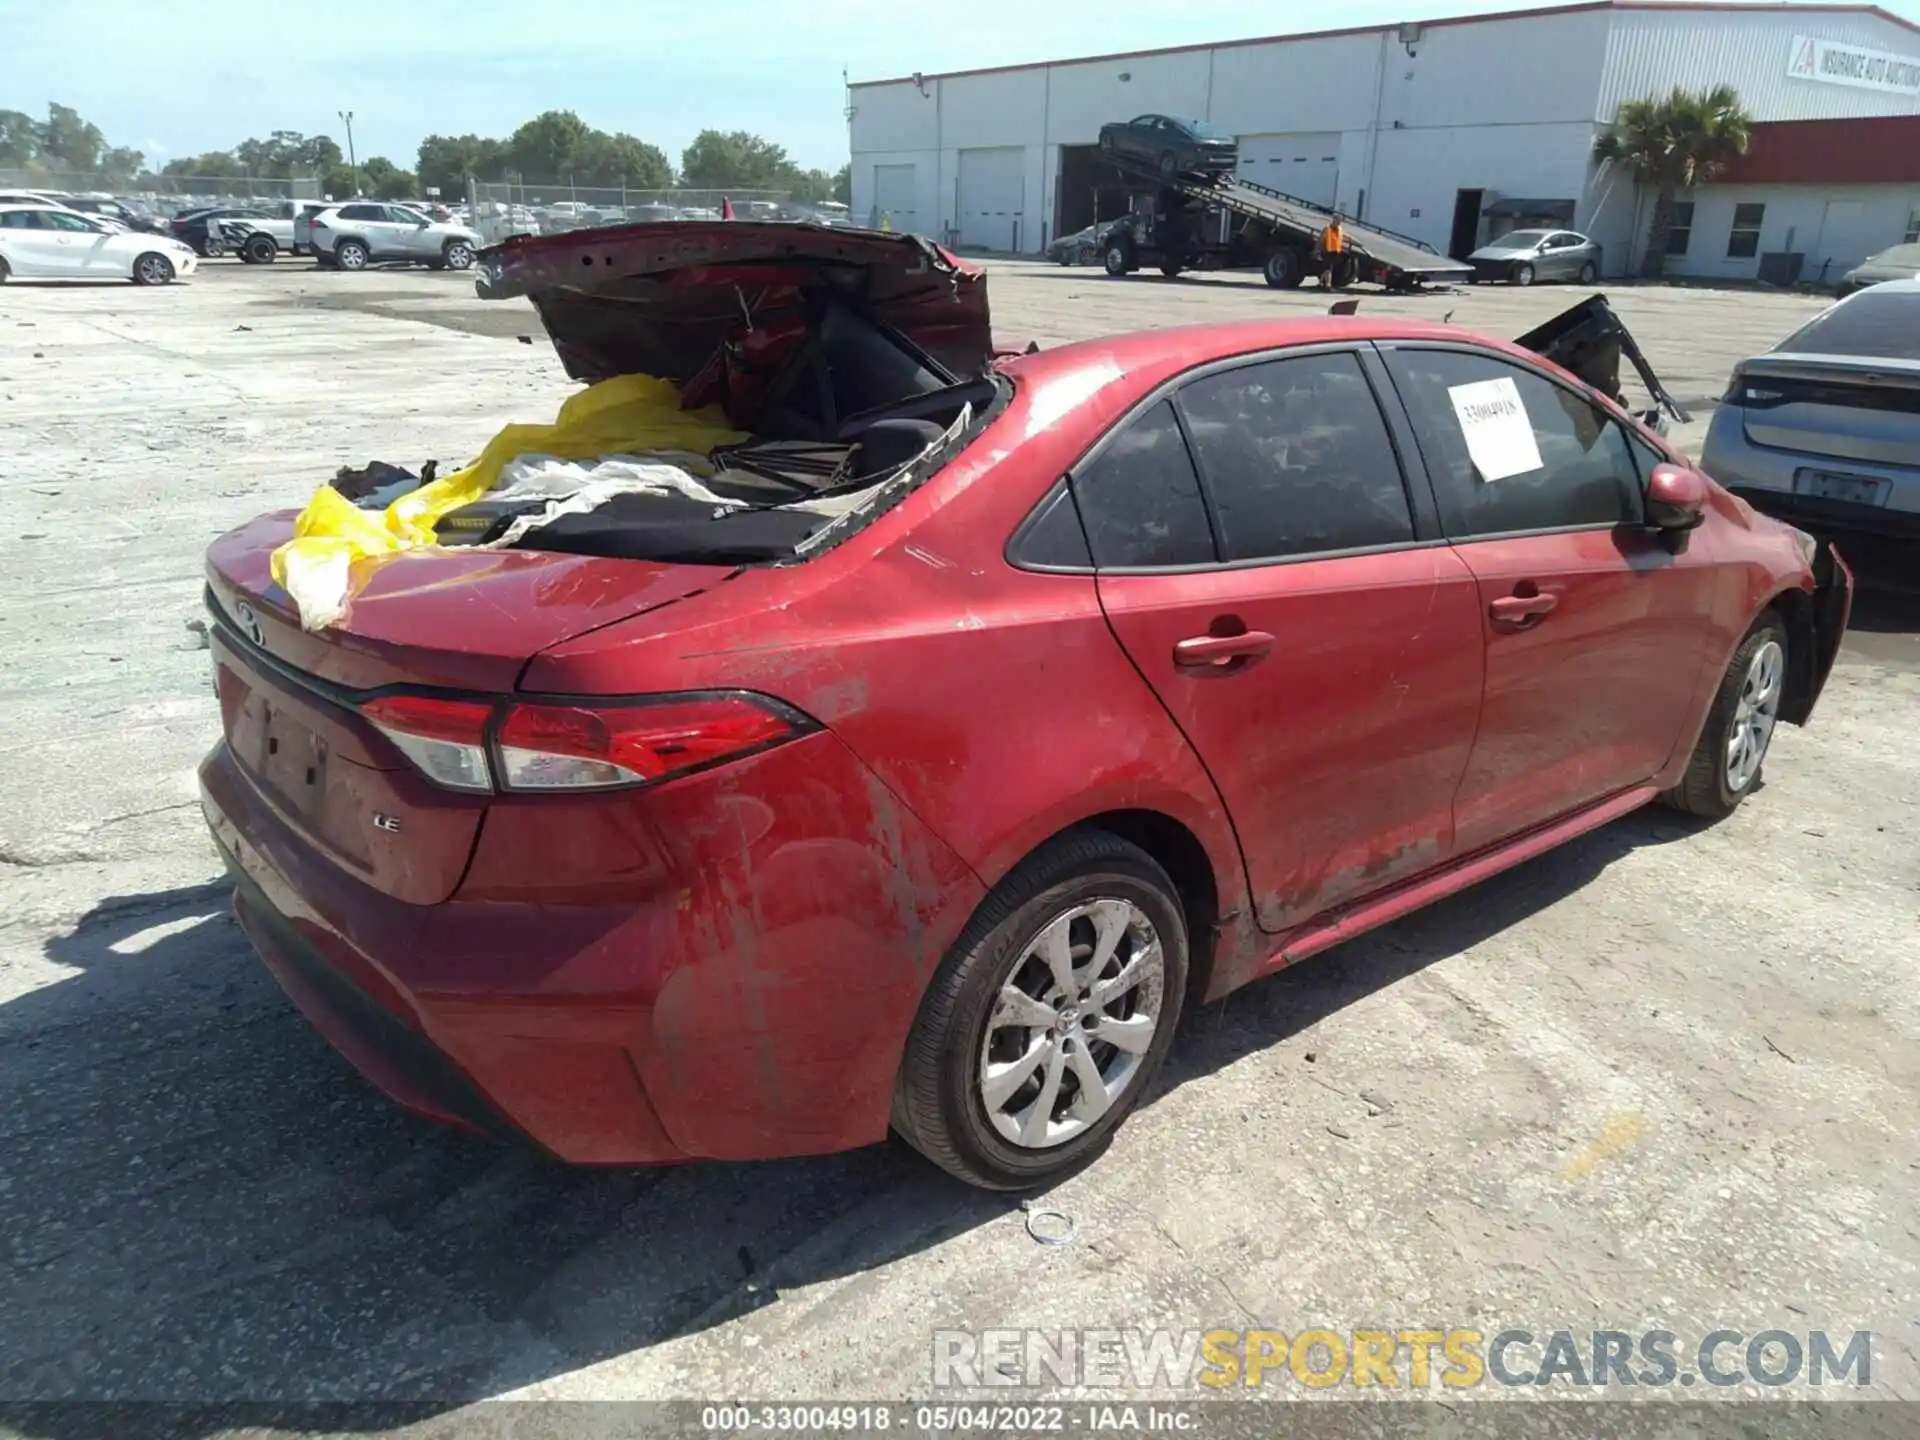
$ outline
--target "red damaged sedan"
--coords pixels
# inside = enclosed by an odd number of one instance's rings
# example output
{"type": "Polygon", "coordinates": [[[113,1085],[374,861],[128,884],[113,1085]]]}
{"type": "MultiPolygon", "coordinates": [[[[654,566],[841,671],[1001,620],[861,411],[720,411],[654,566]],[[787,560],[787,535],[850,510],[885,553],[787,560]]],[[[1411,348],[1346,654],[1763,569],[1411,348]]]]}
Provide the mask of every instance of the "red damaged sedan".
{"type": "Polygon", "coordinates": [[[292,517],[267,516],[214,543],[207,574],[224,738],[201,767],[205,812],[236,878],[238,917],[292,1000],[366,1077],[411,1111],[525,1139],[568,1161],[624,1164],[816,1154],[900,1135],[966,1181],[1006,1189],[1046,1182],[1100,1146],[1146,1092],[1185,1007],[1209,1000],[1658,799],[1705,818],[1725,816],[1756,790],[1775,723],[1808,721],[1845,628],[1852,581],[1836,555],[1723,491],[1611,400],[1626,336],[1595,301],[1518,345],[1435,325],[1353,315],[1155,330],[1006,359],[991,347],[984,275],[917,237],[740,223],[654,226],[513,241],[482,256],[482,295],[530,297],[573,377],[659,376],[749,437],[689,465],[702,490],[628,494],[529,529],[510,494],[446,516],[435,547],[358,564],[345,620],[310,633],[268,567],[292,517]]]}

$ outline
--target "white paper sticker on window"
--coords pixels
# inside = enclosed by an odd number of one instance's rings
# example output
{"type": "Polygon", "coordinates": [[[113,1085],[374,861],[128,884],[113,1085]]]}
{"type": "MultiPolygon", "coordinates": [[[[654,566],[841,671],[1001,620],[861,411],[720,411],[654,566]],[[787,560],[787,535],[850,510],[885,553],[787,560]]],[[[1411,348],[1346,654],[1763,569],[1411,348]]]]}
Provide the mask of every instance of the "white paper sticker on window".
{"type": "Polygon", "coordinates": [[[1448,392],[1474,464],[1484,481],[1494,481],[1540,469],[1542,462],[1531,422],[1513,378],[1504,377],[1450,387],[1448,392]]]}

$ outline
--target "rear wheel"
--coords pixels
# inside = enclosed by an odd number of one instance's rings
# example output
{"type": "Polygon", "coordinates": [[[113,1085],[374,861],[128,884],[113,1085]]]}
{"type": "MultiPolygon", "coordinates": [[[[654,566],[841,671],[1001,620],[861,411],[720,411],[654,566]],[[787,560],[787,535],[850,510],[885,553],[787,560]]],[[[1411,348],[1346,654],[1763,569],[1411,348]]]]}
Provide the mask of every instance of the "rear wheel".
{"type": "Polygon", "coordinates": [[[1348,288],[1357,277],[1358,269],[1357,263],[1353,256],[1343,253],[1335,257],[1331,268],[1334,288],[1348,288]]]}
{"type": "Polygon", "coordinates": [[[1529,263],[1523,262],[1516,265],[1511,272],[1512,283],[1519,286],[1529,286],[1534,282],[1535,272],[1533,265],[1529,263]]]}
{"type": "Polygon", "coordinates": [[[1066,1173],[1099,1148],[1136,1105],[1170,1047],[1186,984],[1188,948],[1184,917],[1173,885],[1161,867],[1140,848],[1100,830],[1063,835],[1021,864],[983,902],[930,983],[907,1046],[896,1088],[893,1126],[928,1158],[971,1184],[1001,1190],[1030,1188],[1066,1173]]]}
{"type": "Polygon", "coordinates": [[[1178,157],[1173,152],[1161,155],[1158,168],[1162,177],[1169,181],[1176,179],[1179,173],[1178,157]]]}
{"type": "Polygon", "coordinates": [[[256,234],[246,241],[243,252],[243,258],[255,264],[271,264],[277,258],[278,248],[276,241],[270,235],[256,234]]]}
{"type": "Polygon", "coordinates": [[[335,247],[334,258],[339,268],[349,271],[360,271],[366,267],[371,256],[364,242],[353,239],[344,239],[335,247]]]}
{"type": "Polygon", "coordinates": [[[1590,260],[1583,263],[1578,273],[1577,280],[1581,285],[1592,285],[1597,280],[1597,266],[1590,260]]]}
{"type": "Polygon", "coordinates": [[[1714,699],[1683,780],[1661,798],[1674,807],[1707,819],[1725,818],[1759,785],[1765,757],[1777,722],[1787,671],[1787,632],[1778,617],[1770,611],[1761,618],[1735,652],[1714,699]]]}
{"type": "Polygon", "coordinates": [[[131,280],[138,285],[151,286],[168,284],[176,277],[172,263],[165,256],[152,252],[146,252],[136,259],[131,270],[131,280]]]}
{"type": "Polygon", "coordinates": [[[1106,249],[1104,259],[1104,267],[1107,274],[1112,277],[1122,277],[1130,273],[1133,268],[1130,248],[1123,241],[1113,241],[1106,249]]]}
{"type": "Polygon", "coordinates": [[[10,276],[10,268],[4,257],[0,257],[0,284],[4,284],[10,276]]]}
{"type": "Polygon", "coordinates": [[[1273,252],[1267,257],[1263,267],[1263,275],[1269,287],[1287,289],[1297,288],[1303,282],[1305,271],[1297,253],[1291,250],[1281,249],[1273,252]]]}

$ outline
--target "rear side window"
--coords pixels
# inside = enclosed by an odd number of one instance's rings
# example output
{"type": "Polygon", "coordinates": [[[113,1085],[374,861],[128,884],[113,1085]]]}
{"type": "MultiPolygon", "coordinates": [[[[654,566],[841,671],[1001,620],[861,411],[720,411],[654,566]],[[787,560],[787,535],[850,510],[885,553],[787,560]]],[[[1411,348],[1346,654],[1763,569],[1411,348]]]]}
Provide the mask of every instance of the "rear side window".
{"type": "Polygon", "coordinates": [[[1211,529],[1194,466],[1170,402],[1162,400],[1124,426],[1091,463],[1076,472],[1072,484],[1095,565],[1102,568],[1165,567],[1214,563],[1216,557],[1211,529]]]}
{"type": "Polygon", "coordinates": [[[1586,398],[1525,368],[1486,354],[1397,347],[1387,353],[1388,367],[1410,413],[1448,534],[1460,537],[1617,524],[1635,519],[1639,476],[1621,426],[1586,398]]]}
{"type": "Polygon", "coordinates": [[[369,204],[358,204],[343,206],[339,212],[342,219],[357,221],[380,221],[385,219],[385,209],[381,206],[369,204]]]}
{"type": "Polygon", "coordinates": [[[1409,543],[1415,532],[1398,461],[1375,397],[1355,354],[1340,351],[1258,363],[1210,375],[1183,387],[1178,400],[1200,469],[1213,499],[1223,558],[1232,562],[1409,543]]]}
{"type": "Polygon", "coordinates": [[[1869,288],[1830,308],[1774,347],[1778,352],[1908,359],[1920,358],[1920,290],[1882,290],[1869,288]]]}

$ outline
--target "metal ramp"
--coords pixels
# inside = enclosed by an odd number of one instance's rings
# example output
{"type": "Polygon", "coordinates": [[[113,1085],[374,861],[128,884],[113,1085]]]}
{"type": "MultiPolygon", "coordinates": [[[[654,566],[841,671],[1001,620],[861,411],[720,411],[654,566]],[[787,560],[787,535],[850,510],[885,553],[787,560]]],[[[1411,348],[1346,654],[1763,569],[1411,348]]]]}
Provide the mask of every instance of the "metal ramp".
{"type": "MultiPolygon", "coordinates": [[[[1205,179],[1186,177],[1167,178],[1144,167],[1137,167],[1118,157],[1104,156],[1107,161],[1161,188],[1301,236],[1316,245],[1333,212],[1312,203],[1234,176],[1205,179]]],[[[1377,264],[1412,280],[1465,279],[1471,275],[1470,265],[1441,254],[1421,240],[1343,218],[1348,247],[1377,264]]]]}

